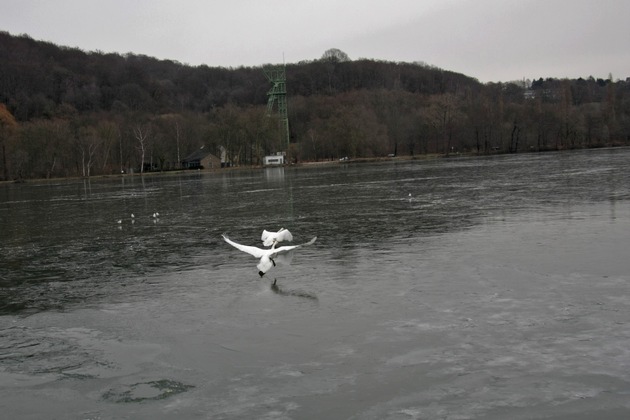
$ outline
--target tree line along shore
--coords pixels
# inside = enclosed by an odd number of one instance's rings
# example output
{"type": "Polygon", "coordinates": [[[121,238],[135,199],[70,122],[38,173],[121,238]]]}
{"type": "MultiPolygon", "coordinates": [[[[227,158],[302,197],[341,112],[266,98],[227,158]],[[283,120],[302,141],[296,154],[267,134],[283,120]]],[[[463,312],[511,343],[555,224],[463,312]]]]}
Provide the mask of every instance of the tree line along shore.
{"type": "Polygon", "coordinates": [[[0,180],[106,175],[135,172],[180,170],[184,159],[202,147],[214,154],[228,167],[261,166],[264,156],[284,151],[290,163],[372,159],[432,155],[514,153],[630,145],[630,80],[603,78],[554,79],[533,75],[531,79],[508,82],[482,83],[466,75],[441,69],[421,62],[403,63],[364,59],[352,60],[340,50],[330,49],[317,59],[285,65],[289,142],[284,139],[277,114],[268,111],[268,93],[271,87],[261,67],[230,68],[195,66],[140,55],[87,52],[0,31],[0,180]]]}

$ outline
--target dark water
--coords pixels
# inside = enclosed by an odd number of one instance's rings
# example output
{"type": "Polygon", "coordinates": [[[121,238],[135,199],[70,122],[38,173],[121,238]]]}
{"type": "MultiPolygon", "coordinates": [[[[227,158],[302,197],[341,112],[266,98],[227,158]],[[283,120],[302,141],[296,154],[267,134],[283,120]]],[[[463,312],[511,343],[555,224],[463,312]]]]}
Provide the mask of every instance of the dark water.
{"type": "Polygon", "coordinates": [[[0,186],[0,411],[10,419],[168,419],[173,418],[242,419],[614,419],[630,417],[630,174],[627,167],[630,149],[607,150],[375,164],[342,165],[80,181],[64,181],[0,186]],[[295,251],[292,265],[273,269],[262,279],[258,278],[255,259],[229,246],[220,237],[225,232],[238,242],[259,246],[262,229],[290,228],[298,244],[318,235],[316,244],[295,251]]]}

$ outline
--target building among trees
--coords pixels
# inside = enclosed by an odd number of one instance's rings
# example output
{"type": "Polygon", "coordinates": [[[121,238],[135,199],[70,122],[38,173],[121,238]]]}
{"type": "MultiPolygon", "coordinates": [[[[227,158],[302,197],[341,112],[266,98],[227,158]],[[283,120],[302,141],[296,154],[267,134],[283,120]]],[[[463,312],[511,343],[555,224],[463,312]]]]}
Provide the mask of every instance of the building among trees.
{"type": "Polygon", "coordinates": [[[284,165],[286,162],[286,155],[283,153],[277,153],[273,155],[268,155],[264,157],[263,164],[265,166],[284,165]]]}
{"type": "Polygon", "coordinates": [[[182,168],[189,169],[212,169],[221,168],[221,160],[206,149],[204,145],[201,148],[195,151],[184,159],[182,162],[182,168]]]}

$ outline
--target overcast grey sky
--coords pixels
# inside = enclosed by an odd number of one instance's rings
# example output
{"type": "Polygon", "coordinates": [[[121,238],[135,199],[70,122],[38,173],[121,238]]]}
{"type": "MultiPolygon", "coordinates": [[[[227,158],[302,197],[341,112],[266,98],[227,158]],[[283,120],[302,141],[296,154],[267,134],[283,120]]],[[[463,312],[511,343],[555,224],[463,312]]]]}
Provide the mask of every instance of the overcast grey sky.
{"type": "Polygon", "coordinates": [[[14,35],[27,34],[33,38],[88,51],[94,51],[141,54],[188,64],[229,67],[258,66],[268,63],[292,63],[320,58],[327,49],[337,48],[348,54],[351,59],[366,58],[390,61],[421,62],[474,77],[483,82],[508,81],[544,77],[569,78],[586,77],[624,79],[630,76],[630,0],[374,0],[141,0],[0,0],[0,29],[14,35]]]}

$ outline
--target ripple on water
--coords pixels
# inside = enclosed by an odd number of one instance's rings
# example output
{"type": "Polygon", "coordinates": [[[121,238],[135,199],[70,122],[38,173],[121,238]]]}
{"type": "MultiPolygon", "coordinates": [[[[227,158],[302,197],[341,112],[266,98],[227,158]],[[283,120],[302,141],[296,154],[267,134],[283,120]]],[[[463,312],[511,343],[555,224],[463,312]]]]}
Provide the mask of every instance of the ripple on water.
{"type": "Polygon", "coordinates": [[[161,379],[152,381],[137,383],[129,385],[123,385],[117,389],[111,389],[103,394],[103,399],[111,402],[120,403],[132,403],[153,400],[161,400],[187,391],[195,387],[193,385],[189,385],[170,379],[161,379]]]}
{"type": "Polygon", "coordinates": [[[34,375],[59,374],[69,376],[80,376],[70,373],[88,365],[98,365],[104,363],[97,354],[81,347],[73,336],[56,329],[52,335],[50,331],[38,330],[19,326],[15,326],[0,330],[0,368],[6,372],[34,375]]]}

